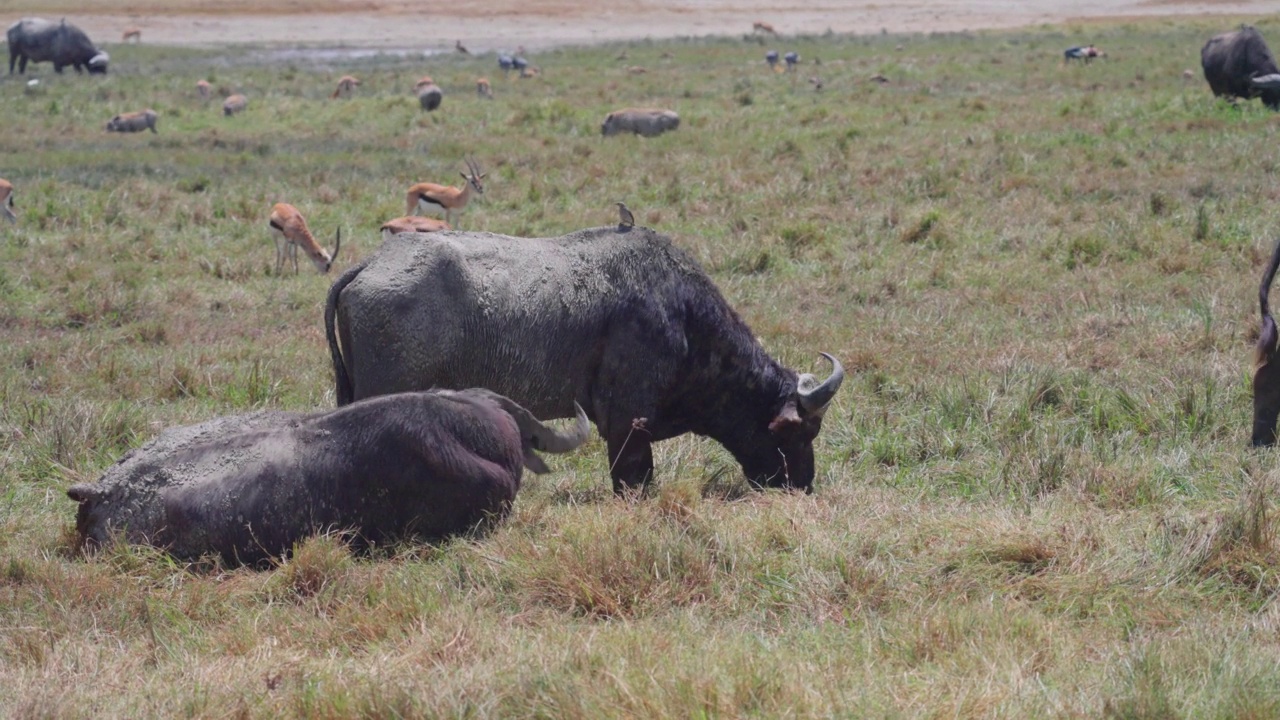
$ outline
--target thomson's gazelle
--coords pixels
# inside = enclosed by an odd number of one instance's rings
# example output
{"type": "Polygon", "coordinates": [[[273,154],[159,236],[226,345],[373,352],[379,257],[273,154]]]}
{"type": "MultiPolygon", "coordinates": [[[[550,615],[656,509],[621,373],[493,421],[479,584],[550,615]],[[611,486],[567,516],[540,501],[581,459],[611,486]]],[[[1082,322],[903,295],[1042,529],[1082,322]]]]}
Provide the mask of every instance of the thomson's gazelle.
{"type": "Polygon", "coordinates": [[[406,216],[387,221],[380,228],[384,242],[392,236],[403,233],[427,233],[451,230],[450,224],[436,218],[413,216],[406,216]]]}
{"type": "Polygon", "coordinates": [[[462,188],[431,183],[419,183],[410,187],[407,193],[406,214],[413,215],[420,211],[442,211],[447,222],[452,222],[452,214],[462,212],[470,200],[472,189],[478,194],[484,194],[482,180],[488,174],[481,172],[475,161],[469,158],[466,161],[469,173],[460,173],[466,181],[462,188]]]}
{"type": "Polygon", "coordinates": [[[299,246],[306,252],[319,272],[328,273],[340,250],[340,227],[336,234],[334,251],[332,255],[322,248],[314,238],[300,212],[293,206],[286,203],[278,203],[273,206],[270,216],[269,225],[276,244],[276,275],[281,275],[286,256],[291,257],[294,270],[298,273],[297,251],[299,246]]]}
{"type": "Polygon", "coordinates": [[[4,179],[0,179],[0,210],[10,222],[16,222],[17,216],[13,210],[14,203],[13,198],[13,187],[11,183],[4,179]]]}

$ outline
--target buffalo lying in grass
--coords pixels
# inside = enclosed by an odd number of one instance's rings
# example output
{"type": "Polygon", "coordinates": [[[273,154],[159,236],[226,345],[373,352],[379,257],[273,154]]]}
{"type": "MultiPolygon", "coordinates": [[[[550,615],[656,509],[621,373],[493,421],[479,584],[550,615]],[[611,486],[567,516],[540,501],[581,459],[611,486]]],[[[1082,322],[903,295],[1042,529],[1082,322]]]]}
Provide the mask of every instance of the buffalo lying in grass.
{"type": "Polygon", "coordinates": [[[170,429],[140,449],[128,453],[96,483],[74,485],[67,494],[78,503],[77,534],[90,548],[119,538],[131,543],[155,545],[184,560],[216,553],[228,564],[257,563],[282,555],[310,535],[331,530],[352,531],[358,545],[375,544],[398,538],[437,539],[465,531],[488,518],[505,516],[519,488],[524,466],[538,473],[548,470],[534,451],[567,452],[584,442],[590,427],[580,408],[575,429],[563,435],[545,426],[514,402],[484,389],[393,394],[318,414],[261,412],[170,429]]]}
{"type": "Polygon", "coordinates": [[[1204,74],[1215,96],[1248,99],[1260,97],[1266,106],[1274,110],[1280,109],[1280,71],[1273,55],[1259,32],[1254,27],[1245,25],[1237,31],[1217,35],[1206,42],[1201,51],[1204,74]]]}

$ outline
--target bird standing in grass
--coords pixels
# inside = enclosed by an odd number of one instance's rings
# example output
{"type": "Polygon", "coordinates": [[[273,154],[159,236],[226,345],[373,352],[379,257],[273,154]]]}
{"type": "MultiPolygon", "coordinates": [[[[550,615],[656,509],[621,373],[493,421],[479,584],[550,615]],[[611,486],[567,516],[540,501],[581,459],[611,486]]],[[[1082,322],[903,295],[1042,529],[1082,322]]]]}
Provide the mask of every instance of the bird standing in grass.
{"type": "Polygon", "coordinates": [[[617,206],[619,213],[619,228],[629,228],[634,227],[635,223],[634,215],[632,213],[623,202],[616,202],[615,205],[617,206]]]}

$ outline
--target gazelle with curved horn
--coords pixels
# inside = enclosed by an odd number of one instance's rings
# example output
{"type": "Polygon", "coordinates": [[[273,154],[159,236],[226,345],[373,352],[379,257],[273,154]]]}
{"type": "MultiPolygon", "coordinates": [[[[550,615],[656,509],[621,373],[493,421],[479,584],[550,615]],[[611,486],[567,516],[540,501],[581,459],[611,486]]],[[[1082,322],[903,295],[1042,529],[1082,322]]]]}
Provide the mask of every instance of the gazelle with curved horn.
{"type": "Polygon", "coordinates": [[[329,271],[340,250],[340,227],[335,235],[335,245],[332,255],[319,245],[310,231],[301,213],[292,205],[285,203],[278,203],[273,206],[270,216],[269,226],[276,243],[277,250],[275,272],[278,277],[282,272],[286,257],[291,257],[295,275],[299,272],[297,254],[299,246],[310,257],[317,270],[323,274],[329,271]]]}
{"type": "Polygon", "coordinates": [[[436,211],[443,212],[445,221],[452,224],[452,215],[463,211],[471,198],[473,191],[481,196],[484,192],[482,180],[487,174],[480,171],[478,164],[472,158],[466,158],[468,173],[460,173],[466,182],[461,188],[424,182],[415,184],[408,189],[406,197],[406,215],[413,215],[420,211],[436,211]]]}

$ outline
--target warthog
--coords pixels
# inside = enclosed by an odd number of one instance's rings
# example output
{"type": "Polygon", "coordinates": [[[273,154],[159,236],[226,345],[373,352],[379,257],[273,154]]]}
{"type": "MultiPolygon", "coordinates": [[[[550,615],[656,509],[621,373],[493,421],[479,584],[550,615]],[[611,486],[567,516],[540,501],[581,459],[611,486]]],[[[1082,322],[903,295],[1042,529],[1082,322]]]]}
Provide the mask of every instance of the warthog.
{"type": "Polygon", "coordinates": [[[115,115],[106,125],[106,130],[113,132],[138,132],[149,129],[156,134],[156,123],[158,116],[153,109],[115,115]]]}
{"type": "Polygon", "coordinates": [[[224,101],[223,108],[224,116],[230,116],[244,111],[247,107],[248,102],[246,97],[241,94],[235,94],[230,96],[224,101]]]}
{"type": "Polygon", "coordinates": [[[677,129],[680,121],[678,114],[672,110],[629,108],[612,112],[607,115],[601,127],[602,136],[608,136],[629,132],[648,137],[656,136],[668,131],[677,129]]]}
{"type": "Polygon", "coordinates": [[[544,425],[520,405],[485,389],[394,394],[315,414],[264,411],[166,430],[150,443],[125,455],[95,483],[72,485],[67,495],[79,504],[75,526],[83,543],[91,548],[120,538],[129,543],[157,545],[182,560],[216,553],[228,564],[257,563],[288,553],[295,544],[313,534],[335,530],[352,532],[355,545],[366,546],[403,538],[434,540],[463,532],[488,519],[504,517],[514,500],[525,468],[541,473],[548,469],[535,452],[567,453],[585,441],[590,428],[580,408],[573,430],[562,434],[544,425]]]}
{"type": "Polygon", "coordinates": [[[416,94],[422,110],[429,111],[433,111],[439,108],[442,102],[443,91],[433,82],[423,84],[421,80],[416,88],[416,94]]]}

